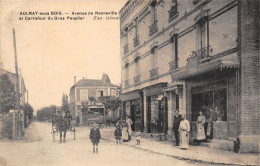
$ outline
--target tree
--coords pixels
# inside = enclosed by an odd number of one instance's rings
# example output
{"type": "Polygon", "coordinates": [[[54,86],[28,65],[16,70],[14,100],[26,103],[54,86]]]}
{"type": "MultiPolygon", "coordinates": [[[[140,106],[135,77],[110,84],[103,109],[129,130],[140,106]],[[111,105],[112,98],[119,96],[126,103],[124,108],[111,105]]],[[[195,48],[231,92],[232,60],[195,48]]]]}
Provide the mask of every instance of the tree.
{"type": "Polygon", "coordinates": [[[32,106],[28,103],[26,103],[20,107],[22,108],[20,109],[24,110],[24,117],[25,127],[29,127],[28,126],[33,117],[33,111],[34,111],[32,106]],[[28,116],[28,119],[25,117],[28,116]]]}
{"type": "Polygon", "coordinates": [[[7,74],[4,74],[0,76],[0,113],[8,113],[11,109],[15,109],[16,107],[16,95],[14,85],[9,78],[7,74]]]}
{"type": "Polygon", "coordinates": [[[26,103],[21,107],[24,111],[25,116],[28,115],[30,120],[31,118],[32,120],[34,109],[33,111],[33,107],[28,103],[26,103]]]}
{"type": "Polygon", "coordinates": [[[65,112],[69,111],[68,97],[68,96],[63,93],[62,102],[62,110],[66,111],[65,112]]]}
{"type": "Polygon", "coordinates": [[[113,111],[113,112],[120,108],[121,104],[121,100],[120,102],[119,97],[111,96],[101,96],[103,97],[99,97],[99,101],[103,104],[105,108],[106,114],[110,111],[109,110],[113,111]]]}
{"type": "Polygon", "coordinates": [[[53,105],[52,106],[41,108],[41,109],[37,111],[37,120],[42,121],[51,121],[52,115],[56,113],[57,106],[53,105]]]}

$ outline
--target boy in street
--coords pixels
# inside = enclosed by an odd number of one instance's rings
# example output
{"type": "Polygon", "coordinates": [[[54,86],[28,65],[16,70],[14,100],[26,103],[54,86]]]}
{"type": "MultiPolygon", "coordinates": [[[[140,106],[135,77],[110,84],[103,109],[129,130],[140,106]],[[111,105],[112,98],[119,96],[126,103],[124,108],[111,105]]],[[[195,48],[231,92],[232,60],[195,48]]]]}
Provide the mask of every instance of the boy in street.
{"type": "Polygon", "coordinates": [[[99,154],[98,153],[98,144],[101,137],[100,130],[99,132],[98,126],[95,122],[93,125],[93,127],[90,132],[90,137],[91,141],[93,144],[93,153],[99,154]]]}
{"type": "Polygon", "coordinates": [[[118,124],[116,127],[116,129],[114,133],[117,145],[120,144],[121,146],[121,143],[122,131],[119,126],[118,124]]]}

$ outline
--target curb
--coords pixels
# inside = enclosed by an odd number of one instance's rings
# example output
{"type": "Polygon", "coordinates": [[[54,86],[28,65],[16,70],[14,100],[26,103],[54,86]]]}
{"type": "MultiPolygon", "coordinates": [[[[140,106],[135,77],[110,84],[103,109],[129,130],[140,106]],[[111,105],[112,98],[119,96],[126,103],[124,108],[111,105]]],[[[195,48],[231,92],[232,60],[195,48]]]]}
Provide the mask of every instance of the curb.
{"type": "MultiPolygon", "coordinates": [[[[156,152],[152,150],[147,149],[135,146],[136,145],[131,145],[122,143],[122,145],[130,146],[131,147],[141,150],[156,154],[175,158],[179,160],[187,160],[195,162],[199,162],[207,164],[222,165],[230,165],[235,166],[233,165],[240,166],[258,166],[256,165],[241,164],[235,163],[229,163],[217,162],[213,162],[197,159],[193,159],[188,157],[184,157],[175,155],[171,155],[158,152],[156,152]]],[[[102,138],[101,138],[102,139],[106,141],[112,142],[116,142],[111,140],[110,139],[102,138]]]]}

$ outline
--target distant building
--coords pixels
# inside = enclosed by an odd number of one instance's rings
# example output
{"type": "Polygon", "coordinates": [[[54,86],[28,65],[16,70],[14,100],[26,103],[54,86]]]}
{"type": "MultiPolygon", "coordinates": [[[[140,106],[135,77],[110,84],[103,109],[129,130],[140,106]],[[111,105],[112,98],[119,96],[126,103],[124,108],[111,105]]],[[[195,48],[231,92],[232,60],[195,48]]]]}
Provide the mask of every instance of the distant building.
{"type": "Polygon", "coordinates": [[[120,98],[123,102],[123,112],[134,121],[141,118],[142,122],[143,132],[151,134],[163,133],[169,136],[172,135],[173,119],[176,109],[180,110],[181,115],[185,115],[191,124],[191,139],[196,138],[196,122],[200,110],[209,118],[209,108],[218,109],[218,120],[214,123],[212,144],[216,147],[224,147],[232,150],[233,141],[240,137],[242,152],[259,152],[259,137],[260,125],[259,112],[260,108],[259,89],[259,9],[259,0],[140,0],[129,0],[120,11],[121,66],[122,80],[122,94],[120,98]]]}
{"type": "Polygon", "coordinates": [[[101,80],[91,79],[82,79],[77,82],[76,81],[76,76],[74,79],[74,85],[70,88],[69,101],[72,112],[72,116],[76,119],[77,123],[83,125],[87,123],[86,111],[89,111],[99,113],[103,115],[104,110],[104,106],[100,103],[97,101],[98,97],[107,96],[114,96],[116,95],[117,85],[111,83],[109,77],[105,74],[103,74],[103,76],[101,80]],[[88,102],[88,110],[83,110],[83,105],[88,102]]]}

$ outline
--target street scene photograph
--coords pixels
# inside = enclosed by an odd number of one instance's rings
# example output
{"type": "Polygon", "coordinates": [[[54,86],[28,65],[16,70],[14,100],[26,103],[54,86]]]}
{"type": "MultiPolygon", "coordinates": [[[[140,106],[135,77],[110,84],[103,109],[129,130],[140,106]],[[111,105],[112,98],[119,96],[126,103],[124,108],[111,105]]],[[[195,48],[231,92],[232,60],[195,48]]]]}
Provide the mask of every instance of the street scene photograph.
{"type": "Polygon", "coordinates": [[[260,0],[36,0],[0,0],[0,166],[140,166],[249,166],[260,166],[260,50],[260,0]]]}

